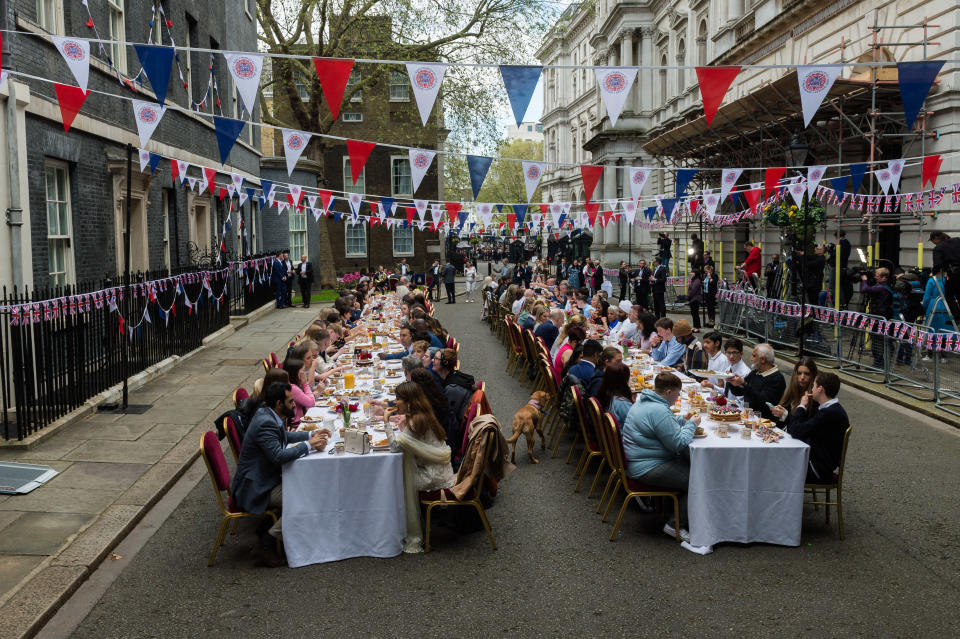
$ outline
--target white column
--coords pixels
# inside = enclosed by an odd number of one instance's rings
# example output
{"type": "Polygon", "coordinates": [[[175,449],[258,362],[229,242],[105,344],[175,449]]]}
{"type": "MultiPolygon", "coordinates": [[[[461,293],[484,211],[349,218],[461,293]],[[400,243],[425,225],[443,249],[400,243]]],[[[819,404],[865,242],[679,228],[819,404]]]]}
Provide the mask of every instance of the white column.
{"type": "MultiPolygon", "coordinates": [[[[637,92],[641,111],[650,113],[653,109],[653,100],[655,76],[653,68],[648,68],[641,71],[642,86],[637,92]]],[[[653,41],[655,30],[651,27],[646,27],[641,30],[641,46],[642,54],[640,62],[645,65],[650,65],[654,64],[653,41]]]]}
{"type": "MultiPolygon", "coordinates": [[[[603,202],[600,208],[605,211],[608,207],[608,200],[616,198],[616,170],[614,166],[605,166],[603,177],[603,202]]],[[[604,243],[606,248],[611,248],[616,246],[618,242],[618,236],[617,225],[612,222],[606,226],[604,234],[604,243]]]]}
{"type": "MultiPolygon", "coordinates": [[[[624,30],[620,32],[620,66],[631,66],[634,64],[633,59],[632,30],[624,30]]],[[[633,110],[634,99],[633,97],[636,90],[636,80],[630,90],[624,105],[624,110],[633,110]]]]}

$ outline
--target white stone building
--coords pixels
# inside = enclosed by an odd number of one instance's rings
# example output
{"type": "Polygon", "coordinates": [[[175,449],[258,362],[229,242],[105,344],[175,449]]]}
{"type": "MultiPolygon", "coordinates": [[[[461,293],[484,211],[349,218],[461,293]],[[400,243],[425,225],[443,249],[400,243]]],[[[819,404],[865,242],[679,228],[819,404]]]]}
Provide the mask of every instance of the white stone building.
{"type": "Polygon", "coordinates": [[[515,124],[508,124],[504,126],[504,135],[507,140],[523,140],[533,142],[543,142],[543,126],[540,122],[532,121],[524,121],[518,126],[515,124]]]}
{"type": "MultiPolygon", "coordinates": [[[[960,162],[949,155],[960,146],[960,96],[955,63],[945,64],[911,133],[905,128],[894,67],[883,67],[875,84],[871,66],[847,65],[809,127],[803,127],[796,71],[790,68],[743,69],[727,93],[712,127],[706,127],[695,65],[778,65],[954,59],[959,45],[960,5],[948,0],[897,0],[881,3],[858,0],[691,0],[636,2],[601,0],[569,6],[537,54],[544,65],[642,66],[616,126],[611,127],[591,69],[546,69],[543,113],[545,161],[608,165],[593,199],[604,200],[623,196],[627,171],[612,166],[701,167],[687,193],[719,186],[719,168],[789,166],[789,147],[796,134],[811,148],[805,164],[827,164],[885,160],[941,153],[944,159],[937,185],[960,183],[960,162]]],[[[860,211],[841,210],[841,225],[854,245],[891,262],[916,265],[919,241],[933,228],[950,232],[960,228],[960,216],[948,193],[935,218],[892,212],[868,225],[860,211]]],[[[723,261],[724,276],[732,276],[732,264],[744,258],[740,244],[748,237],[762,241],[765,260],[780,249],[780,230],[757,221],[717,229],[705,226],[707,248],[723,261]]],[[[649,232],[623,224],[594,229],[592,253],[608,266],[621,259],[651,256],[654,242],[649,232]]],[[[551,166],[543,179],[544,194],[551,201],[583,202],[583,188],[578,168],[551,166]]],[[[673,171],[653,170],[643,197],[673,192],[673,171]]],[[[686,219],[669,233],[675,239],[674,255],[684,254],[689,233],[699,232],[699,223],[686,219]]],[[[905,168],[900,192],[920,191],[919,161],[905,168]]],[[[817,230],[818,241],[832,241],[838,207],[829,205],[827,226],[817,230]]],[[[737,184],[763,181],[762,170],[746,171],[737,184]]],[[[878,187],[868,174],[860,193],[878,193],[878,187]]],[[[924,244],[922,263],[930,267],[932,244],[924,244]]]]}

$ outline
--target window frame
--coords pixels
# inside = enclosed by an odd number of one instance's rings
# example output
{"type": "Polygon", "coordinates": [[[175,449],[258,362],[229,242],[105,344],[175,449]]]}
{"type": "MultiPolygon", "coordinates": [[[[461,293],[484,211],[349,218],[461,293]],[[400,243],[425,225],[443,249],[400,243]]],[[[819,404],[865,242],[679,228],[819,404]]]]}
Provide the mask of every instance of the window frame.
{"type": "Polygon", "coordinates": [[[391,189],[392,196],[413,196],[412,170],[409,161],[409,155],[390,155],[390,167],[391,189]],[[408,169],[408,178],[410,190],[405,192],[396,190],[395,184],[394,161],[406,161],[408,169]]]}
{"type": "Polygon", "coordinates": [[[346,123],[348,122],[352,123],[356,123],[363,122],[363,112],[341,112],[341,118],[342,122],[346,123]],[[347,116],[360,116],[357,118],[347,118],[347,116]]]}
{"type": "Polygon", "coordinates": [[[414,230],[412,226],[405,228],[397,224],[392,230],[392,241],[393,257],[411,257],[415,255],[415,239],[414,230]],[[410,247],[409,251],[397,251],[397,231],[409,232],[409,237],[410,247]]]}
{"type": "Polygon", "coordinates": [[[36,25],[49,33],[56,35],[65,35],[63,0],[36,0],[36,25]],[[48,1],[56,15],[50,16],[46,16],[46,7],[48,1]]]}
{"type": "Polygon", "coordinates": [[[173,191],[170,189],[165,188],[161,190],[161,207],[163,228],[162,239],[163,258],[164,268],[169,270],[171,265],[170,256],[170,242],[169,221],[170,197],[173,191]]]}
{"type": "Polygon", "coordinates": [[[365,194],[365,175],[366,165],[362,168],[361,175],[357,181],[357,185],[362,182],[362,186],[358,187],[352,183],[352,174],[349,168],[350,159],[347,154],[342,157],[342,170],[343,190],[345,194],[356,193],[363,195],[365,194]]]}
{"type": "Polygon", "coordinates": [[[288,210],[288,242],[292,256],[296,256],[298,261],[300,255],[307,254],[309,260],[307,216],[305,210],[299,210],[291,206],[288,210]],[[301,236],[299,241],[295,240],[295,235],[301,236]],[[293,228],[296,221],[298,228],[293,228]],[[298,251],[295,247],[300,247],[298,251]]]}
{"type": "Polygon", "coordinates": [[[345,93],[350,96],[350,103],[357,103],[362,102],[362,90],[355,90],[351,87],[362,83],[362,74],[358,69],[353,69],[350,73],[345,88],[345,93]],[[356,76],[356,80],[352,79],[356,76]]]}
{"type": "MultiPolygon", "coordinates": [[[[75,262],[73,244],[71,177],[70,164],[47,157],[44,161],[44,191],[46,214],[46,228],[48,259],[47,272],[48,280],[51,284],[57,286],[76,284],[75,262]],[[55,172],[62,171],[64,178],[64,192],[56,194],[62,198],[52,202],[62,203],[65,209],[65,216],[63,223],[67,229],[57,229],[64,232],[55,235],[50,233],[50,204],[48,182],[48,173],[52,168],[55,172]],[[54,274],[62,271],[52,271],[50,259],[53,253],[51,245],[53,241],[60,242],[65,242],[64,250],[63,277],[63,283],[55,281],[54,274]]],[[[61,222],[58,217],[58,227],[61,222]]]]}
{"type": "Polygon", "coordinates": [[[368,249],[368,241],[366,225],[362,220],[354,224],[347,220],[344,223],[344,253],[346,258],[363,258],[367,257],[368,249]],[[363,252],[350,251],[350,231],[355,229],[360,228],[363,234],[363,252]]]}
{"type": "MultiPolygon", "coordinates": [[[[121,42],[126,42],[125,29],[125,0],[106,0],[107,19],[109,39],[116,41],[121,42]],[[113,33],[113,18],[115,14],[119,14],[119,33],[113,33]]],[[[110,44],[108,47],[110,51],[113,65],[115,69],[124,74],[127,72],[127,62],[126,49],[125,45],[119,44],[110,44]]]]}
{"type": "Polygon", "coordinates": [[[410,102],[410,91],[411,89],[408,75],[401,71],[391,71],[389,79],[388,92],[389,102],[410,102]],[[401,86],[401,82],[394,82],[395,78],[402,80],[402,85],[404,88],[405,95],[402,97],[394,97],[394,87],[398,87],[401,86]]]}

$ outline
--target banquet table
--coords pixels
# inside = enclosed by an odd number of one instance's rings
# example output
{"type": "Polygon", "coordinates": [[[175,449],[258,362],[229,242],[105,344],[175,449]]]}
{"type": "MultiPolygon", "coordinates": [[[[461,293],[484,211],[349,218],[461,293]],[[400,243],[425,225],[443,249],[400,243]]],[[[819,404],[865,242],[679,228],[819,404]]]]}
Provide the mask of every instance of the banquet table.
{"type": "MultiPolygon", "coordinates": [[[[332,434],[326,450],[299,458],[283,467],[282,534],[289,567],[296,567],[362,556],[391,557],[401,554],[406,525],[403,486],[403,455],[387,451],[376,451],[363,455],[349,453],[331,454],[337,442],[343,441],[338,429],[343,425],[342,419],[330,407],[318,406],[308,410],[305,416],[327,420],[317,426],[330,428],[332,434]]],[[[351,372],[357,375],[355,388],[361,389],[378,399],[393,398],[384,387],[404,381],[397,361],[383,370],[354,368],[351,372]]],[[[375,443],[386,439],[383,430],[377,430],[364,419],[362,412],[354,413],[351,426],[365,427],[375,443]]],[[[326,403],[341,393],[341,389],[317,403],[326,403]]],[[[354,397],[350,401],[359,401],[364,398],[354,397]]],[[[382,344],[370,350],[382,348],[382,344]]]]}
{"type": "MultiPolygon", "coordinates": [[[[706,436],[692,440],[689,447],[690,473],[688,488],[688,515],[691,546],[708,547],[720,542],[759,542],[793,546],[800,545],[805,478],[809,454],[809,445],[784,434],[777,443],[766,443],[754,432],[748,440],[741,437],[742,423],[728,424],[729,437],[723,438],[717,434],[717,422],[705,417],[701,423],[706,436]]],[[[684,413],[688,410],[687,392],[699,386],[697,380],[675,371],[684,383],[681,408],[684,413]]],[[[637,367],[646,375],[654,374],[653,361],[635,356],[631,350],[634,359],[626,360],[632,368],[637,367]]]]}

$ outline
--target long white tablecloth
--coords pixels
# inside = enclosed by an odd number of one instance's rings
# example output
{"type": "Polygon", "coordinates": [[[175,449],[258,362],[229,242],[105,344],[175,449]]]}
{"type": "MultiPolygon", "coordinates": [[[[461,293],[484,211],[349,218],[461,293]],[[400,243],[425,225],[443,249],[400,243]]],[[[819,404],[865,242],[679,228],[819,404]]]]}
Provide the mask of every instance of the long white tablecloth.
{"type": "Polygon", "coordinates": [[[739,429],[724,440],[715,434],[715,423],[708,420],[706,426],[707,438],[692,440],[689,449],[691,466],[688,497],[690,544],[696,546],[710,546],[719,542],[761,542],[792,546],[800,545],[804,484],[809,453],[809,445],[787,436],[777,443],[765,444],[754,435],[750,440],[741,439],[739,429]]]}

